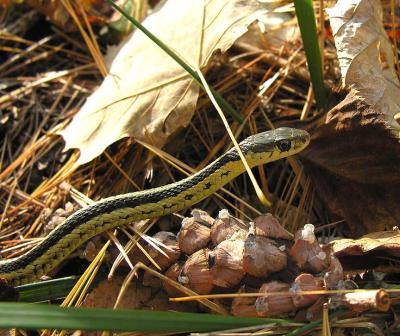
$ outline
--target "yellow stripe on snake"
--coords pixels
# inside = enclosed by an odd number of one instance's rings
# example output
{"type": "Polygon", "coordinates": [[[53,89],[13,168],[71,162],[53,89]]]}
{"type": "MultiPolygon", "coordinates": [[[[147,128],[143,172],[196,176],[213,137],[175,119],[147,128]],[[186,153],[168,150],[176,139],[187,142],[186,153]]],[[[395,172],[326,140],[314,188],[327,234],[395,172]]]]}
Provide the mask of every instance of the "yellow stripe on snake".
{"type": "MultiPolygon", "coordinates": [[[[231,180],[245,171],[244,166],[237,151],[233,148],[221,156],[209,165],[194,175],[172,184],[148,190],[114,196],[99,201],[73,214],[47,236],[41,243],[25,254],[17,258],[0,261],[0,278],[5,278],[9,284],[18,285],[33,282],[49,272],[57,266],[82,244],[94,236],[107,230],[117,227],[130,224],[135,221],[162,216],[187,208],[202,200],[212,194],[231,180]]],[[[289,128],[280,128],[272,131],[268,131],[251,136],[244,140],[239,145],[250,167],[267,163],[298,153],[309,144],[309,136],[306,131],[289,128]]]]}

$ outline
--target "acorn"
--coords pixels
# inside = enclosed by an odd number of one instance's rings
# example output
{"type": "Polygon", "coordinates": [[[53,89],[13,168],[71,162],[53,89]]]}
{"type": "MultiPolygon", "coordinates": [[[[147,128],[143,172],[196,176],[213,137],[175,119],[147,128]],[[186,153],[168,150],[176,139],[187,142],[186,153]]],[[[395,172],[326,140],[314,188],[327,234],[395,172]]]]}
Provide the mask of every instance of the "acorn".
{"type": "Polygon", "coordinates": [[[327,300],[326,297],[321,296],[309,307],[307,309],[306,317],[308,321],[314,321],[318,320],[322,318],[323,311],[323,307],[327,300]]]}
{"type": "Polygon", "coordinates": [[[292,295],[289,291],[289,285],[281,282],[274,281],[272,282],[266,283],[261,286],[259,293],[271,293],[271,295],[261,296],[256,299],[255,306],[258,316],[265,317],[272,316],[276,316],[294,311],[295,307],[292,299],[292,295]],[[277,292],[282,292],[282,294],[277,294],[277,292]]]}
{"type": "Polygon", "coordinates": [[[311,224],[305,224],[303,229],[298,231],[295,235],[295,242],[290,250],[290,254],[295,261],[297,265],[300,269],[317,273],[322,271],[327,268],[329,263],[329,259],[327,255],[323,250],[319,244],[315,236],[314,231],[314,226],[311,224]]]}
{"type": "Polygon", "coordinates": [[[304,291],[315,291],[324,290],[323,280],[310,274],[304,273],[297,276],[290,288],[290,291],[294,293],[293,300],[294,305],[298,308],[309,306],[319,299],[323,294],[303,294],[299,292],[304,291]]]}
{"type": "Polygon", "coordinates": [[[214,219],[214,218],[209,215],[206,211],[199,209],[193,209],[191,212],[192,217],[194,217],[196,221],[208,227],[210,227],[213,225],[214,219]]]}
{"type": "MultiPolygon", "coordinates": [[[[183,261],[177,261],[177,262],[170,266],[166,272],[165,271],[165,276],[169,278],[174,281],[179,282],[178,278],[181,273],[182,268],[184,263],[183,261]]],[[[163,288],[170,297],[177,296],[181,296],[182,292],[168,282],[166,281],[162,281],[163,288]]]]}
{"type": "Polygon", "coordinates": [[[328,268],[324,276],[324,282],[327,289],[336,289],[338,285],[339,281],[343,280],[344,275],[343,274],[343,268],[338,258],[332,254],[330,254],[330,263],[328,268]]]}
{"type": "Polygon", "coordinates": [[[245,272],[256,277],[266,277],[271,273],[283,270],[287,265],[287,257],[286,248],[284,245],[277,247],[275,242],[265,237],[249,234],[244,244],[244,248],[243,267],[245,272]]]}
{"type": "Polygon", "coordinates": [[[152,274],[148,272],[144,272],[142,280],[142,285],[146,287],[159,288],[161,287],[161,283],[162,283],[159,277],[155,276],[152,274]]]}
{"type": "Polygon", "coordinates": [[[227,288],[233,287],[239,284],[245,273],[243,269],[243,264],[244,240],[225,240],[216,246],[213,251],[210,252],[209,257],[209,262],[210,268],[213,278],[213,283],[217,286],[227,288]]]}
{"type": "Polygon", "coordinates": [[[230,239],[235,233],[237,237],[238,233],[244,237],[247,232],[247,226],[240,220],[230,215],[227,209],[224,209],[220,211],[211,228],[211,239],[214,245],[215,246],[222,242],[222,241],[230,239]]]}
{"type": "MultiPolygon", "coordinates": [[[[255,297],[238,296],[233,299],[231,307],[231,313],[233,316],[246,317],[255,317],[257,316],[257,312],[255,306],[256,297],[255,297]]],[[[249,293],[257,291],[254,289],[243,286],[239,290],[238,294],[243,293],[249,293]]]]}
{"type": "Polygon", "coordinates": [[[301,309],[296,313],[295,320],[296,321],[302,322],[306,321],[310,321],[310,322],[318,320],[322,318],[323,310],[323,306],[326,302],[328,298],[321,296],[310,306],[306,308],[301,309]]]}
{"type": "MultiPolygon", "coordinates": [[[[210,241],[210,226],[204,225],[204,221],[196,219],[196,217],[190,217],[182,219],[182,225],[180,230],[178,234],[178,243],[181,251],[189,255],[207,246],[210,241]]],[[[199,212],[194,212],[197,214],[199,212]]]]}
{"type": "MultiPolygon", "coordinates": [[[[128,257],[130,261],[133,266],[137,264],[138,262],[142,262],[143,264],[147,265],[151,262],[150,261],[148,257],[144,252],[143,250],[138,247],[138,245],[134,245],[128,253],[128,257]]],[[[120,254],[120,251],[116,248],[112,248],[114,249],[109,249],[113,260],[114,259],[120,254]]],[[[124,259],[122,263],[126,268],[128,265],[124,259]]],[[[143,246],[144,242],[140,240],[141,246],[143,246]]],[[[150,250],[148,246],[144,249],[146,250],[150,250]]]]}
{"type": "Polygon", "coordinates": [[[151,238],[158,240],[159,244],[154,243],[157,247],[157,248],[150,244],[146,247],[149,254],[155,261],[162,270],[166,269],[171,265],[178,260],[181,254],[176,238],[176,235],[170,232],[164,231],[159,231],[151,238]]]}
{"type": "Polygon", "coordinates": [[[210,270],[209,265],[209,249],[205,248],[196,252],[190,256],[184,264],[181,272],[178,278],[179,283],[189,288],[199,294],[206,294],[210,293],[214,286],[213,281],[213,277],[210,270]]]}
{"type": "Polygon", "coordinates": [[[288,231],[282,227],[278,219],[268,212],[267,214],[258,217],[254,219],[254,221],[250,223],[254,228],[254,234],[257,235],[264,236],[268,238],[283,239],[289,240],[293,240],[293,234],[288,231]]]}

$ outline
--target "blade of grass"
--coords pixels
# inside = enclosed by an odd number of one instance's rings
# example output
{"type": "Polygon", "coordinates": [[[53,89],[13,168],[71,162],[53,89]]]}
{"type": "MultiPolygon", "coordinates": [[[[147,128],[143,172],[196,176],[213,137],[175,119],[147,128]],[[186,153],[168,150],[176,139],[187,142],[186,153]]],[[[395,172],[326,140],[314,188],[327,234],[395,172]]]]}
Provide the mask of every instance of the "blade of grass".
{"type": "MultiPolygon", "coordinates": [[[[195,70],[189,65],[174,51],[153,34],[148,30],[139,22],[137,20],[130,16],[128,12],[118,6],[111,0],[106,0],[113,8],[119,12],[131,22],[134,26],[140,30],[179,64],[182,68],[186,70],[201,88],[205,90],[203,85],[195,70]]],[[[219,105],[223,107],[235,120],[239,122],[243,122],[243,118],[223,97],[218,94],[215,90],[211,89],[212,92],[219,105]]]]}
{"type": "Polygon", "coordinates": [[[276,325],[283,325],[289,322],[281,319],[244,318],[206,314],[163,312],[132,310],[118,310],[95,308],[62,308],[52,305],[13,303],[0,303],[0,328],[49,329],[92,330],[103,330],[149,332],[171,332],[175,333],[190,332],[200,332],[229,329],[257,325],[263,325],[267,324],[276,325]]]}
{"type": "Polygon", "coordinates": [[[17,289],[19,292],[19,300],[22,302],[41,302],[58,299],[66,297],[71,289],[75,284],[79,278],[79,276],[71,276],[69,277],[55,279],[24,285],[18,286],[17,289]]]}
{"type": "Polygon", "coordinates": [[[323,78],[323,73],[320,48],[319,47],[313,4],[312,0],[294,0],[296,14],[300,29],[309,70],[317,105],[320,109],[326,105],[326,93],[323,78]]]}

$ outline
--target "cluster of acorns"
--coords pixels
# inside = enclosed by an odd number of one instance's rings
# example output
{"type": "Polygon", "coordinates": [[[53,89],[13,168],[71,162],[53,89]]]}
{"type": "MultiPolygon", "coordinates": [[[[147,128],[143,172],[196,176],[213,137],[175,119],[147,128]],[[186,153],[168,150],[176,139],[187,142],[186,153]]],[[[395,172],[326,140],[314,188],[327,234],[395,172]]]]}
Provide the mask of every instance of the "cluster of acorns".
{"type": "MultiPolygon", "coordinates": [[[[335,289],[343,277],[343,269],[338,259],[329,251],[320,246],[314,234],[314,225],[307,224],[293,236],[280,225],[279,221],[270,214],[257,217],[254,221],[246,223],[230,215],[227,210],[221,210],[216,220],[201,210],[193,210],[192,217],[183,219],[182,227],[177,236],[169,232],[158,232],[154,237],[164,245],[163,253],[155,249],[149,250],[150,254],[165,273],[166,276],[199,294],[208,294],[212,292],[245,292],[274,293],[256,298],[237,297],[232,301],[231,311],[234,316],[280,316],[290,313],[302,311],[309,315],[316,310],[321,311],[322,296],[317,294],[311,295],[304,295],[303,291],[320,291],[326,289],[335,289]]],[[[170,296],[180,296],[183,294],[168,283],[164,283],[163,287],[170,296]]]]}

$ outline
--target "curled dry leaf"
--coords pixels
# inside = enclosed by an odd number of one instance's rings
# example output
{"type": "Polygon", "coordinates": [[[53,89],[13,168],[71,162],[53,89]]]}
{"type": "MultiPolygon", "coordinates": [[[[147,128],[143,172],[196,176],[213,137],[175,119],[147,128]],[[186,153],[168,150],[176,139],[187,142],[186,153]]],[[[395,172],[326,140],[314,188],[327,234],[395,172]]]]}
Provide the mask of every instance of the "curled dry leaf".
{"type": "Polygon", "coordinates": [[[397,272],[397,268],[396,264],[393,264],[390,257],[398,258],[400,255],[400,231],[396,228],[392,229],[394,230],[371,233],[364,236],[358,239],[338,239],[331,242],[330,245],[334,254],[340,261],[346,270],[351,270],[374,269],[375,271],[390,272],[397,272]]]}
{"type": "MultiPolygon", "coordinates": [[[[70,124],[62,133],[66,143],[66,149],[79,147],[81,154],[78,164],[86,163],[96,157],[108,146],[119,139],[130,136],[160,146],[164,145],[169,135],[189,123],[196,105],[199,89],[187,72],[160,48],[141,32],[136,30],[120,49],[110,68],[109,73],[98,90],[92,94],[70,124]]],[[[260,4],[255,0],[243,1],[239,0],[203,1],[168,0],[162,8],[145,19],[143,24],[150,31],[181,56],[189,66],[195,69],[204,67],[215,50],[226,51],[239,36],[246,32],[248,26],[259,14],[260,4]]]]}
{"type": "Polygon", "coordinates": [[[308,127],[312,137],[310,146],[301,154],[309,176],[313,179],[316,190],[330,210],[339,217],[345,219],[351,235],[359,235],[374,231],[388,229],[398,224],[400,220],[400,208],[397,203],[400,198],[400,165],[399,126],[394,117],[400,109],[399,81],[394,68],[394,55],[381,21],[382,13],[380,0],[339,0],[334,7],[328,10],[344,82],[351,91],[346,98],[320,119],[308,127]]]}
{"type": "Polygon", "coordinates": [[[365,103],[372,107],[377,114],[392,128],[399,130],[399,124],[395,121],[394,116],[400,109],[400,96],[398,92],[400,85],[395,69],[395,60],[392,45],[385,31],[382,21],[382,5],[380,0],[339,0],[333,8],[327,9],[333,34],[338,52],[338,58],[344,84],[356,92],[365,103]]]}
{"type": "Polygon", "coordinates": [[[261,286],[259,293],[264,293],[266,294],[271,293],[271,295],[261,296],[263,297],[258,297],[255,303],[256,310],[258,315],[263,317],[272,316],[277,316],[282,314],[291,312],[295,311],[295,307],[292,299],[292,295],[289,291],[289,285],[285,283],[274,281],[275,282],[266,283],[261,286]]]}
{"type": "Polygon", "coordinates": [[[372,252],[380,251],[393,256],[400,257],[400,232],[398,228],[394,228],[393,230],[389,231],[376,232],[368,234],[358,239],[337,239],[330,243],[334,253],[336,256],[341,257],[355,255],[365,255],[372,252]]]}

